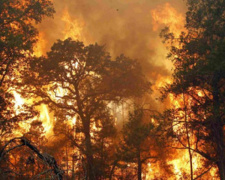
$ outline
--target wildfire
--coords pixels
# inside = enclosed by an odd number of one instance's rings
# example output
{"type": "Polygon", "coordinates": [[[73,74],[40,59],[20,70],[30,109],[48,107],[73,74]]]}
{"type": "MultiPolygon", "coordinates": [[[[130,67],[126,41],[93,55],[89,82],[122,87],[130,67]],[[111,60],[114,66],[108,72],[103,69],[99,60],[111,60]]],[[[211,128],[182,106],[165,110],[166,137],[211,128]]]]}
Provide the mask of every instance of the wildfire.
{"type": "MultiPolygon", "coordinates": [[[[39,117],[43,124],[44,129],[46,134],[45,135],[47,136],[51,134],[52,134],[53,123],[53,119],[50,114],[47,105],[41,104],[43,105],[38,106],[37,109],[40,113],[40,115],[39,117]]],[[[24,111],[23,105],[28,104],[32,104],[33,102],[31,100],[29,101],[21,97],[22,96],[15,91],[11,92],[13,93],[15,100],[14,104],[15,103],[14,107],[16,114],[17,115],[22,112],[24,111]]],[[[21,126],[24,131],[25,129],[25,132],[29,131],[31,121],[37,120],[38,117],[34,117],[34,118],[28,121],[24,122],[20,122],[20,128],[21,126]]],[[[22,135],[22,132],[18,132],[18,134],[22,135]]]]}
{"type": "Polygon", "coordinates": [[[16,91],[13,91],[13,93],[15,100],[15,107],[14,105],[16,112],[17,115],[20,111],[19,110],[25,102],[25,100],[21,97],[20,93],[19,95],[16,91]]]}
{"type": "Polygon", "coordinates": [[[39,32],[38,42],[37,43],[34,49],[34,55],[39,57],[42,56],[44,51],[45,51],[46,45],[47,44],[45,39],[45,35],[44,32],[39,32]]]}
{"type": "MultiPolygon", "coordinates": [[[[158,31],[162,26],[170,26],[171,31],[178,35],[184,30],[183,25],[185,21],[184,17],[175,10],[169,3],[165,3],[165,4],[156,8],[151,11],[153,31],[158,31]]],[[[78,39],[85,40],[85,37],[82,36],[83,26],[84,28],[85,23],[71,16],[67,8],[65,8],[61,19],[65,24],[63,32],[63,39],[70,37],[74,39],[78,39]]],[[[184,151],[179,151],[176,158],[168,162],[173,166],[176,177],[178,179],[183,176],[183,172],[189,174],[190,170],[189,161],[189,155],[188,150],[184,151]],[[186,164],[183,162],[187,162],[186,164]]],[[[45,134],[47,137],[53,134],[54,114],[51,114],[47,105],[42,104],[37,108],[40,113],[40,120],[42,121],[45,132],[45,134]]],[[[39,56],[43,55],[43,54],[46,49],[47,43],[45,39],[45,33],[40,31],[38,39],[39,39],[34,51],[34,55],[39,56]]],[[[15,98],[15,107],[16,114],[20,113],[23,109],[22,106],[26,103],[33,103],[22,98],[20,94],[13,90],[13,94],[15,98]]],[[[154,86],[151,88],[156,92],[167,83],[171,83],[171,77],[161,76],[155,79],[157,79],[154,86]]],[[[182,98],[176,98],[170,94],[169,99],[171,106],[178,108],[183,105],[182,98]]],[[[201,165],[201,158],[197,155],[193,157],[193,170],[196,171],[201,165]]],[[[148,173],[146,174],[146,178],[149,179],[153,178],[152,174],[154,166],[150,163],[147,163],[147,169],[148,173]]],[[[73,117],[72,119],[68,121],[68,125],[74,126],[77,121],[77,117],[73,117]]],[[[66,93],[62,89],[58,89],[56,93],[60,96],[66,93]]],[[[30,125],[26,123],[22,125],[28,132],[30,125]]],[[[209,172],[212,176],[217,172],[214,168],[209,172]]],[[[204,96],[203,92],[199,90],[198,95],[200,97],[204,96]]],[[[124,119],[124,114],[120,114],[121,117],[114,117],[117,119],[124,119]]],[[[174,129],[175,133],[181,127],[177,125],[174,129]]],[[[99,130],[95,123],[92,128],[95,130],[99,130]]],[[[114,114],[118,112],[123,110],[115,110],[114,114]]],[[[158,171],[160,167],[156,164],[156,168],[158,171]]],[[[124,107],[120,106],[116,108],[121,109],[124,107]]],[[[158,98],[161,95],[155,94],[158,98]]],[[[181,112],[180,116],[184,116],[181,112]]],[[[75,152],[70,152],[71,155],[75,152]]],[[[77,64],[74,65],[77,66],[77,64]]],[[[54,96],[54,94],[51,95],[54,96]]],[[[154,121],[154,119],[151,120],[154,121]]]]}
{"type": "MultiPolygon", "coordinates": [[[[67,8],[65,8],[61,19],[65,24],[65,27],[63,31],[64,39],[71,37],[74,39],[81,39],[81,35],[83,24],[79,21],[77,19],[73,19],[70,15],[67,8]]],[[[45,131],[45,135],[48,137],[49,136],[53,133],[54,115],[54,113],[50,114],[49,109],[47,105],[43,104],[36,108],[40,113],[40,117],[39,117],[41,121],[45,131]]],[[[39,31],[38,41],[34,49],[34,55],[39,57],[43,55],[45,53],[47,45],[46,39],[45,37],[46,35],[44,31],[39,31]]],[[[13,94],[15,98],[15,104],[14,108],[17,114],[18,114],[23,111],[22,107],[25,103],[32,104],[32,101],[29,101],[21,97],[22,96],[15,91],[13,91],[13,94]]],[[[21,126],[22,127],[27,131],[28,131],[30,127],[30,123],[22,123],[21,126]]],[[[71,121],[67,121],[70,123],[68,124],[74,125],[76,122],[76,117],[74,117],[71,121]]],[[[57,94],[60,95],[67,93],[62,91],[63,90],[59,88],[57,91],[57,94]]]]}
{"type": "MultiPolygon", "coordinates": [[[[153,23],[153,31],[157,31],[165,26],[169,26],[171,32],[173,32],[175,36],[179,36],[181,32],[185,30],[184,27],[185,19],[183,15],[178,13],[175,8],[172,7],[168,2],[163,5],[159,6],[151,11],[151,15],[153,20],[152,25],[153,23]]],[[[175,175],[172,179],[180,179],[181,177],[185,177],[184,172],[188,175],[190,174],[190,157],[188,149],[186,150],[177,150],[177,156],[171,160],[168,164],[172,165],[175,175]]],[[[169,97],[170,106],[174,108],[179,108],[184,105],[184,101],[183,97],[176,97],[171,94],[169,97]]],[[[152,90],[157,90],[164,86],[167,83],[172,83],[171,77],[163,77],[159,76],[152,90]]],[[[193,171],[196,172],[202,167],[200,155],[195,154],[194,157],[192,153],[192,159],[193,171]]],[[[154,173],[153,174],[157,173],[155,169],[158,169],[157,165],[148,164],[148,168],[147,179],[155,178],[152,174],[152,169],[154,168],[154,173]]],[[[173,127],[173,131],[178,134],[180,133],[184,133],[185,129],[182,124],[175,124],[175,122],[173,127]]],[[[214,177],[216,170],[211,168],[210,173],[213,178],[214,177]]],[[[198,97],[203,97],[204,93],[199,90],[198,93],[198,97]]],[[[185,113],[180,111],[179,112],[179,116],[185,118],[185,113]]],[[[191,99],[185,98],[187,105],[190,105],[191,99]]],[[[162,47],[158,51],[162,52],[162,47]]]]}
{"type": "Polygon", "coordinates": [[[172,32],[176,35],[178,35],[184,30],[184,26],[185,19],[183,15],[178,13],[175,8],[174,8],[169,4],[171,3],[166,3],[163,5],[161,5],[151,11],[151,13],[153,20],[153,30],[156,31],[160,28],[162,28],[161,24],[162,25],[165,26],[169,26],[171,31],[172,32]]]}
{"type": "Polygon", "coordinates": [[[40,113],[40,119],[42,122],[45,132],[47,137],[52,134],[53,122],[53,118],[51,118],[48,107],[46,106],[48,105],[42,104],[39,109],[40,113]]]}
{"type": "Polygon", "coordinates": [[[64,39],[66,39],[70,37],[73,39],[83,39],[81,32],[82,32],[84,24],[77,20],[78,19],[73,19],[69,13],[67,8],[65,8],[63,14],[62,18],[61,19],[65,24],[65,28],[63,32],[64,36],[64,39]]]}

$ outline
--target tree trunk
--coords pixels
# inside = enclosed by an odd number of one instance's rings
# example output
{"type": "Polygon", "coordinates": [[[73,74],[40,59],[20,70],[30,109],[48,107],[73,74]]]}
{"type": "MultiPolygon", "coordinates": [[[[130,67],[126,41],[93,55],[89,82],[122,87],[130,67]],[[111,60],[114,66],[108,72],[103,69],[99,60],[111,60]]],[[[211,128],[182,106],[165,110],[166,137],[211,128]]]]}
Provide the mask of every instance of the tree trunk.
{"type": "Polygon", "coordinates": [[[82,103],[78,86],[78,84],[75,84],[74,86],[76,93],[76,98],[78,109],[79,115],[81,119],[83,127],[83,131],[85,138],[85,153],[87,161],[86,164],[86,170],[85,179],[88,180],[95,180],[97,179],[95,174],[94,165],[94,160],[93,156],[91,140],[90,131],[90,117],[86,117],[84,111],[83,113],[82,103]]]}
{"type": "Polygon", "coordinates": [[[84,125],[85,139],[86,154],[87,162],[86,169],[87,173],[86,176],[86,180],[94,180],[98,179],[96,177],[94,166],[94,161],[92,148],[90,132],[90,123],[86,122],[85,127],[84,125]]]}
{"type": "Polygon", "coordinates": [[[68,147],[66,142],[66,165],[67,177],[69,177],[69,162],[68,151],[68,147]]]}
{"type": "Polygon", "coordinates": [[[214,118],[212,120],[212,134],[216,144],[217,152],[217,164],[219,171],[220,178],[221,180],[225,180],[225,168],[224,164],[225,160],[225,154],[224,156],[225,151],[224,144],[223,122],[220,115],[221,115],[220,110],[220,101],[219,97],[220,91],[218,85],[220,78],[220,77],[219,73],[215,73],[212,81],[213,97],[213,116],[214,118]]]}
{"type": "Polygon", "coordinates": [[[219,171],[220,180],[225,180],[225,176],[224,167],[224,163],[221,161],[220,160],[217,164],[219,171]]]}
{"type": "Polygon", "coordinates": [[[138,180],[142,180],[142,166],[140,154],[140,150],[138,150],[138,155],[137,153],[138,157],[138,180]]]}
{"type": "Polygon", "coordinates": [[[75,155],[73,153],[72,160],[72,180],[75,180],[75,155]]]}
{"type": "Polygon", "coordinates": [[[110,172],[109,180],[113,180],[112,179],[114,172],[116,166],[118,162],[118,160],[115,160],[113,164],[112,168],[110,172]]]}
{"type": "Polygon", "coordinates": [[[190,162],[190,179],[193,180],[193,166],[192,157],[191,148],[191,144],[189,135],[188,122],[188,116],[187,118],[188,114],[187,111],[187,106],[185,96],[183,92],[183,97],[184,109],[185,107],[184,112],[185,112],[184,114],[185,118],[184,116],[185,121],[185,125],[187,140],[188,146],[188,150],[190,162]]]}

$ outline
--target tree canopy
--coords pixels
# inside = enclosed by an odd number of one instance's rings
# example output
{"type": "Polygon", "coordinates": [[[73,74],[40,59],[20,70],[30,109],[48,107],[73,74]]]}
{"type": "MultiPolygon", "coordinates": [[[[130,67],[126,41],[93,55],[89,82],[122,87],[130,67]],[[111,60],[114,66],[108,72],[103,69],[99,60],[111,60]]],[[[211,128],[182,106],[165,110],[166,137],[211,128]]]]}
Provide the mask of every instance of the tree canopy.
{"type": "MultiPolygon", "coordinates": [[[[31,107],[24,106],[23,112],[20,112],[19,109],[15,109],[15,105],[16,103],[14,95],[12,94],[13,88],[13,84],[20,82],[20,78],[16,75],[22,74],[23,67],[27,62],[33,51],[34,46],[37,41],[38,31],[36,27],[36,24],[40,23],[44,17],[52,17],[54,10],[52,2],[48,0],[0,0],[0,76],[0,135],[1,139],[0,143],[1,149],[1,161],[0,176],[4,179],[18,176],[11,165],[11,158],[14,154],[6,155],[11,151],[23,146],[27,146],[38,153],[40,151],[35,147],[26,139],[24,137],[8,140],[8,139],[16,136],[15,130],[20,130],[19,122],[29,120],[38,114],[31,107]],[[22,141],[18,144],[16,144],[19,138],[22,141]],[[9,140],[4,146],[3,143],[9,140]]],[[[22,174],[28,177],[27,172],[21,171],[21,176],[22,174]]],[[[21,155],[20,159],[22,165],[22,159],[26,158],[21,155]]],[[[40,156],[44,161],[44,157],[39,153],[40,156]]],[[[26,152],[24,156],[28,156],[26,152]]]]}
{"type": "Polygon", "coordinates": [[[167,30],[162,32],[167,40],[171,40],[176,43],[172,45],[169,56],[174,63],[175,69],[173,76],[174,80],[172,84],[168,86],[166,92],[182,97],[181,95],[184,94],[186,99],[188,96],[184,110],[189,112],[188,122],[188,127],[195,137],[196,138],[191,147],[192,151],[197,153],[204,157],[207,160],[218,167],[219,171],[219,175],[221,179],[225,179],[225,172],[224,168],[225,162],[224,154],[225,150],[224,141],[224,80],[225,67],[224,54],[225,43],[224,34],[225,25],[224,21],[225,15],[225,8],[224,10],[225,1],[221,0],[213,1],[210,0],[200,1],[187,0],[188,10],[186,14],[186,32],[184,32],[176,39],[174,35],[167,30]]]}
{"type": "Polygon", "coordinates": [[[35,28],[35,23],[40,23],[44,17],[53,15],[54,11],[52,2],[48,0],[43,0],[39,1],[33,0],[32,1],[28,0],[21,1],[21,0],[16,1],[12,0],[0,0],[0,30],[1,28],[0,37],[0,84],[1,86],[7,73],[12,73],[13,68],[11,67],[16,61],[20,61],[26,58],[28,53],[32,53],[34,44],[37,42],[37,38],[38,32],[36,26],[35,28]]]}
{"type": "Polygon", "coordinates": [[[24,84],[26,84],[33,94],[42,98],[42,99],[39,103],[46,103],[53,109],[60,109],[64,111],[65,119],[72,118],[77,115],[77,121],[81,121],[81,126],[80,130],[83,134],[83,140],[79,143],[77,145],[86,156],[87,168],[87,175],[89,179],[95,179],[97,170],[94,165],[93,138],[91,135],[92,128],[95,123],[99,123],[103,125],[103,120],[111,117],[107,112],[109,108],[108,103],[111,102],[117,102],[117,103],[126,98],[139,97],[144,93],[150,90],[150,84],[145,78],[141,71],[141,68],[137,61],[130,59],[122,55],[116,58],[116,60],[112,60],[109,54],[104,49],[104,47],[97,44],[86,46],[81,42],[70,39],[63,40],[65,41],[58,40],[52,47],[50,52],[48,52],[46,57],[34,58],[31,62],[30,68],[25,76],[24,84]]]}
{"type": "MultiPolygon", "coordinates": [[[[19,78],[17,76],[23,68],[24,63],[28,62],[28,58],[33,51],[34,44],[37,42],[37,38],[38,32],[35,24],[40,23],[43,17],[52,16],[54,12],[54,9],[51,1],[46,0],[40,1],[28,1],[0,0],[0,30],[1,28],[0,37],[0,82],[1,110],[1,129],[2,133],[10,132],[12,124],[16,125],[17,123],[25,113],[15,116],[15,113],[13,109],[14,104],[13,100],[13,96],[10,91],[10,88],[12,88],[12,83],[17,83],[19,78]],[[7,80],[7,83],[2,83],[7,80]],[[7,109],[7,106],[11,108],[7,109]],[[16,82],[15,77],[17,80],[16,82]]],[[[32,116],[32,114],[28,109],[27,114],[28,112],[27,118],[25,117],[22,119],[26,119],[32,116]]]]}

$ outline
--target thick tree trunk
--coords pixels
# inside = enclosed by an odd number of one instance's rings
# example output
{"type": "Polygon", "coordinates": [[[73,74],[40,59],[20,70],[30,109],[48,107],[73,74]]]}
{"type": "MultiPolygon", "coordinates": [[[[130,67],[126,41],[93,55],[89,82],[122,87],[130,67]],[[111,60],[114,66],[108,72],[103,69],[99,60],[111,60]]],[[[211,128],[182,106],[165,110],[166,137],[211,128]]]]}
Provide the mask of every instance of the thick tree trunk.
{"type": "Polygon", "coordinates": [[[90,132],[90,117],[85,116],[85,114],[83,111],[82,103],[78,86],[78,84],[74,85],[74,86],[76,93],[76,97],[79,114],[82,121],[83,128],[83,132],[85,137],[85,153],[87,161],[86,164],[86,170],[85,179],[88,180],[97,180],[94,165],[94,161],[92,147],[90,132]]]}
{"type": "Polygon", "coordinates": [[[219,97],[220,91],[218,85],[220,78],[220,77],[219,73],[215,73],[212,81],[213,97],[213,117],[214,117],[212,121],[212,134],[216,144],[217,152],[217,164],[219,171],[220,178],[221,180],[225,180],[225,155],[224,137],[223,126],[223,122],[220,115],[221,115],[220,110],[220,101],[219,97]]]}
{"type": "Polygon", "coordinates": [[[87,155],[86,153],[87,161],[87,180],[94,180],[96,179],[95,174],[94,167],[92,150],[91,145],[90,138],[86,138],[86,145],[87,155]]]}
{"type": "Polygon", "coordinates": [[[214,132],[216,141],[217,149],[217,161],[218,159],[217,165],[219,170],[220,180],[225,180],[225,165],[224,160],[225,162],[224,148],[225,150],[224,146],[223,137],[224,136],[223,133],[223,127],[218,121],[218,120],[217,118],[217,123],[214,124],[215,131],[214,132]]]}
{"type": "Polygon", "coordinates": [[[86,169],[87,173],[86,176],[86,180],[96,180],[97,178],[96,179],[96,174],[94,166],[94,161],[92,148],[90,132],[90,123],[88,123],[84,126],[85,128],[85,140],[86,154],[87,162],[86,169]]]}
{"type": "Polygon", "coordinates": [[[224,163],[220,161],[217,163],[217,164],[219,171],[220,180],[225,180],[225,176],[224,167],[224,163]]]}

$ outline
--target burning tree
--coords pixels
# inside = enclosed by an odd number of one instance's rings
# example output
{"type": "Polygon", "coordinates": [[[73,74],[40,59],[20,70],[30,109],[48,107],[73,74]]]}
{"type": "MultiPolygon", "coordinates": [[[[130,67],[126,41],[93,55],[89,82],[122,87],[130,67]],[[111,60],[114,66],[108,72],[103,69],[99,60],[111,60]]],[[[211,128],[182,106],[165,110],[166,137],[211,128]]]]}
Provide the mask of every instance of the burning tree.
{"type": "Polygon", "coordinates": [[[188,110],[188,118],[187,127],[194,136],[190,145],[183,143],[183,146],[191,150],[191,152],[197,153],[204,157],[208,164],[216,165],[218,168],[218,172],[220,179],[225,180],[225,156],[224,133],[224,110],[225,105],[224,86],[225,63],[224,59],[225,53],[225,42],[224,35],[225,25],[224,21],[225,15],[225,1],[221,0],[211,1],[212,0],[199,1],[187,0],[188,9],[186,19],[186,32],[183,32],[177,40],[173,34],[165,31],[163,32],[166,39],[176,43],[176,45],[172,45],[169,56],[174,61],[175,70],[173,75],[174,79],[173,83],[167,87],[167,92],[179,97],[183,94],[188,100],[183,110],[187,112],[188,110]]]}
{"type": "Polygon", "coordinates": [[[105,48],[96,44],[94,45],[84,46],[82,42],[67,39],[63,41],[59,40],[52,46],[51,51],[47,53],[47,56],[31,60],[30,68],[25,76],[24,84],[28,85],[31,93],[43,99],[37,103],[46,103],[54,110],[63,111],[65,120],[77,116],[77,124],[80,124],[79,130],[82,134],[81,141],[75,142],[81,153],[85,155],[86,168],[86,179],[98,179],[98,170],[96,165],[97,157],[95,150],[95,141],[92,133],[94,125],[98,124],[103,128],[103,120],[110,117],[107,109],[109,108],[108,103],[113,101],[115,102],[119,102],[126,98],[138,97],[149,90],[149,82],[147,82],[141,71],[140,65],[134,60],[127,58],[122,55],[118,57],[113,61],[108,53],[103,49],[105,48]]]}
{"type": "Polygon", "coordinates": [[[156,160],[157,156],[156,153],[151,154],[152,152],[151,145],[153,145],[153,140],[150,140],[150,136],[154,134],[155,135],[153,123],[149,123],[150,116],[148,117],[148,121],[144,123],[144,110],[139,108],[140,109],[136,108],[133,113],[130,113],[128,122],[124,125],[122,132],[123,136],[123,143],[121,147],[122,152],[123,152],[122,158],[125,162],[138,164],[137,165],[138,169],[137,174],[138,180],[142,180],[142,165],[148,160],[152,159],[156,160]],[[149,142],[152,141],[151,143],[149,142]]]}
{"type": "MultiPolygon", "coordinates": [[[[15,108],[15,99],[12,93],[15,89],[12,87],[21,80],[19,76],[23,70],[23,66],[26,65],[28,59],[31,55],[35,44],[37,40],[38,31],[34,24],[40,23],[44,17],[53,16],[54,10],[52,2],[48,0],[43,0],[39,1],[35,0],[20,0],[16,1],[12,0],[0,0],[0,30],[1,28],[0,37],[0,109],[0,135],[1,139],[0,162],[0,166],[1,178],[16,177],[25,177],[26,172],[22,172],[25,174],[19,174],[14,170],[18,168],[22,169],[23,164],[19,167],[13,167],[17,158],[14,159],[14,161],[10,161],[15,154],[15,149],[23,149],[22,146],[27,146],[43,160],[52,166],[50,162],[53,158],[49,156],[43,156],[37,148],[28,140],[24,137],[9,139],[17,135],[13,130],[18,130],[20,126],[17,124],[21,121],[24,121],[33,118],[36,114],[32,108],[24,107],[22,112],[15,108]],[[9,155],[7,154],[11,151],[14,152],[9,155]],[[3,146],[4,140],[7,141],[3,146]]],[[[19,159],[26,159],[22,153],[19,159]]],[[[54,162],[56,166],[55,159],[54,162]]],[[[22,163],[22,161],[18,162],[22,163]]]]}
{"type": "Polygon", "coordinates": [[[11,125],[17,125],[17,121],[19,121],[22,119],[27,119],[33,116],[32,112],[27,112],[25,117],[25,113],[17,114],[17,116],[13,108],[14,105],[13,100],[14,98],[10,91],[12,87],[12,83],[16,83],[18,76],[22,70],[21,65],[27,61],[28,57],[32,53],[34,44],[37,40],[38,32],[33,23],[40,23],[43,17],[50,16],[54,13],[54,10],[51,1],[46,0],[40,1],[30,1],[26,0],[22,1],[6,0],[0,0],[0,30],[1,28],[0,37],[0,100],[1,104],[0,113],[0,128],[1,138],[12,131],[11,125]]]}
{"type": "Polygon", "coordinates": [[[53,6],[51,1],[46,0],[38,1],[32,1],[26,0],[22,1],[6,0],[1,0],[0,3],[1,7],[0,8],[0,26],[1,30],[0,37],[0,85],[2,86],[5,79],[7,75],[10,75],[10,78],[15,75],[15,69],[19,71],[18,67],[19,63],[17,62],[22,62],[27,59],[28,55],[32,53],[34,44],[37,42],[37,38],[38,32],[33,23],[40,23],[43,17],[48,16],[52,16],[54,12],[53,6]]]}

